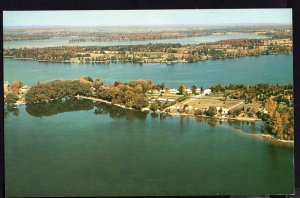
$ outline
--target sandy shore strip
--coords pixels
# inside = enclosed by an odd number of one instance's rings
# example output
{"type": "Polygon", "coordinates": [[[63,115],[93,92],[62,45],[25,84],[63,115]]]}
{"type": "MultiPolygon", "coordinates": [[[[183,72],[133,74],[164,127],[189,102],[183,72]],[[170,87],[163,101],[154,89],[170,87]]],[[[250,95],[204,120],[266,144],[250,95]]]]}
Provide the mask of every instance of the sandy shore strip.
{"type": "Polygon", "coordinates": [[[79,98],[91,100],[104,103],[112,105],[117,106],[124,109],[134,109],[130,107],[128,107],[124,106],[126,105],[114,104],[106,100],[101,99],[92,97],[78,96],[80,95],[76,96],[76,98],[79,98]]]}
{"type": "Polygon", "coordinates": [[[19,106],[20,105],[25,105],[27,103],[24,101],[16,101],[16,103],[15,104],[19,106]]]}
{"type": "Polygon", "coordinates": [[[269,134],[261,134],[262,137],[267,140],[281,143],[290,144],[294,144],[294,141],[292,140],[284,140],[276,138],[269,134]]]}
{"type": "Polygon", "coordinates": [[[204,115],[197,115],[185,113],[170,113],[162,111],[163,112],[169,114],[167,115],[182,116],[192,116],[197,117],[210,118],[214,118],[220,120],[230,120],[245,121],[261,121],[261,119],[253,118],[248,118],[244,117],[246,118],[238,117],[234,118],[228,117],[212,117],[204,115]]]}

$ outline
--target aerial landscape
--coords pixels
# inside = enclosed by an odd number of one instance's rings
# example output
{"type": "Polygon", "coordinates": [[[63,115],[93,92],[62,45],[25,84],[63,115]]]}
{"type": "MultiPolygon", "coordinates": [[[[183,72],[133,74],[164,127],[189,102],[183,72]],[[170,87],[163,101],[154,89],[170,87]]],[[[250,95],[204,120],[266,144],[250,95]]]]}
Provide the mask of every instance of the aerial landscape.
{"type": "Polygon", "coordinates": [[[191,10],[47,11],[3,11],[3,61],[5,168],[5,193],[7,197],[105,196],[198,195],[239,195],[294,194],[294,119],[293,42],[292,15],[291,9],[277,9],[191,10]]]}

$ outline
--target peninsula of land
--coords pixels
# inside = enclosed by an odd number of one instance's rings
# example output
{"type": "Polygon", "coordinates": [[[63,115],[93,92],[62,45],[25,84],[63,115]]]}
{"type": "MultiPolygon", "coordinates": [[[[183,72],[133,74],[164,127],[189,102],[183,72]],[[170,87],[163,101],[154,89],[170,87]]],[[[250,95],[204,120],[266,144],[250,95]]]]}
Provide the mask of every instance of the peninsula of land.
{"type": "Polygon", "coordinates": [[[194,86],[188,87],[182,85],[177,88],[173,88],[165,87],[164,83],[160,84],[155,84],[149,80],[138,80],[127,82],[116,82],[110,85],[105,85],[102,79],[93,79],[89,77],[83,77],[75,80],[56,80],[48,82],[39,82],[31,87],[25,85],[21,82],[15,81],[11,85],[4,81],[4,100],[7,107],[13,104],[19,104],[34,105],[40,103],[51,103],[51,101],[64,100],[68,100],[68,98],[81,98],[96,101],[130,109],[136,109],[144,111],[151,111],[155,113],[159,112],[168,115],[175,115],[205,117],[209,117],[219,119],[231,119],[249,121],[261,120],[265,121],[264,130],[272,136],[265,136],[268,138],[275,138],[280,140],[291,141],[294,139],[294,125],[293,84],[279,85],[275,85],[263,83],[254,85],[232,84],[223,86],[221,85],[216,85],[206,88],[194,86]]]}

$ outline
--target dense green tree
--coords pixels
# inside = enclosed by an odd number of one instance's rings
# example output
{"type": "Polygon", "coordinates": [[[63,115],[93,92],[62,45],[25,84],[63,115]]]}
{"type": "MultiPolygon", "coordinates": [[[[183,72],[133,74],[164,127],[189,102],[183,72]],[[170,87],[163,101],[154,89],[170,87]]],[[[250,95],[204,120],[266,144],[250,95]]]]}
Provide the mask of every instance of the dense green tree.
{"type": "Polygon", "coordinates": [[[63,81],[59,80],[54,80],[56,81],[49,81],[51,82],[37,84],[31,87],[31,88],[25,95],[25,101],[28,103],[33,103],[48,102],[52,100],[55,100],[67,97],[75,97],[76,95],[80,95],[87,96],[91,95],[91,84],[89,83],[83,82],[79,80],[67,80],[63,81]]]}
{"type": "Polygon", "coordinates": [[[161,83],[160,86],[161,89],[163,90],[165,87],[165,83],[161,83]]]}
{"type": "Polygon", "coordinates": [[[19,99],[18,98],[17,94],[16,94],[12,92],[13,93],[8,93],[5,98],[4,102],[9,104],[12,103],[17,103],[15,102],[19,99]]]}
{"type": "Polygon", "coordinates": [[[194,94],[196,94],[196,90],[197,88],[194,84],[191,88],[192,94],[196,95],[194,94]]]}
{"type": "Polygon", "coordinates": [[[203,110],[199,109],[197,109],[196,111],[195,109],[194,115],[203,115],[204,114],[203,110]]]}
{"type": "Polygon", "coordinates": [[[217,108],[214,106],[209,106],[209,107],[206,112],[206,115],[209,116],[213,117],[214,116],[217,114],[217,108]]]}
{"type": "Polygon", "coordinates": [[[15,94],[17,94],[15,95],[19,94],[19,89],[25,84],[23,83],[18,81],[14,81],[10,86],[11,91],[15,94]]]}
{"type": "Polygon", "coordinates": [[[132,107],[138,109],[144,108],[144,107],[148,106],[148,101],[147,97],[146,97],[142,95],[135,95],[135,96],[132,107]]]}
{"type": "Polygon", "coordinates": [[[186,94],[185,93],[185,86],[184,85],[180,85],[178,89],[179,93],[182,95],[186,94]]]}
{"type": "Polygon", "coordinates": [[[266,111],[267,111],[269,116],[272,118],[275,112],[277,105],[277,103],[273,100],[274,99],[270,97],[267,101],[265,105],[266,111]]]}
{"type": "Polygon", "coordinates": [[[159,106],[157,102],[155,102],[150,105],[150,110],[155,111],[159,108],[159,106]]]}

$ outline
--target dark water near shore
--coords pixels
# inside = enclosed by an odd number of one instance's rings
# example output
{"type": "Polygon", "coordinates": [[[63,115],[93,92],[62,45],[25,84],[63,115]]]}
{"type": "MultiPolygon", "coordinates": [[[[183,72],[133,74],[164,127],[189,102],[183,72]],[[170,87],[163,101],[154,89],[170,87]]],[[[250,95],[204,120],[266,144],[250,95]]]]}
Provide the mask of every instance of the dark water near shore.
{"type": "Polygon", "coordinates": [[[164,82],[166,86],[173,87],[177,87],[182,84],[189,86],[193,85],[206,87],[217,84],[227,84],[231,83],[254,84],[263,82],[270,83],[293,83],[293,55],[268,55],[270,56],[248,57],[236,58],[232,59],[210,60],[202,62],[190,63],[179,63],[169,66],[165,64],[153,63],[142,64],[128,63],[92,64],[68,63],[49,63],[26,60],[16,60],[4,58],[4,80],[8,80],[10,84],[15,80],[21,81],[30,86],[38,81],[48,81],[56,79],[72,79],[84,76],[89,76],[93,78],[102,78],[108,84],[118,81],[127,81],[141,79],[148,79],[152,80],[156,83],[160,83],[164,82]]]}
{"type": "Polygon", "coordinates": [[[293,165],[293,149],[288,147],[276,144],[271,144],[262,139],[249,135],[259,133],[263,122],[222,121],[189,117],[165,116],[122,109],[102,104],[95,104],[87,100],[76,100],[63,103],[56,102],[45,105],[21,106],[17,109],[12,108],[5,116],[5,160],[6,196],[93,196],[100,195],[104,196],[115,195],[194,195],[217,194],[263,194],[292,193],[294,184],[293,165]]]}

